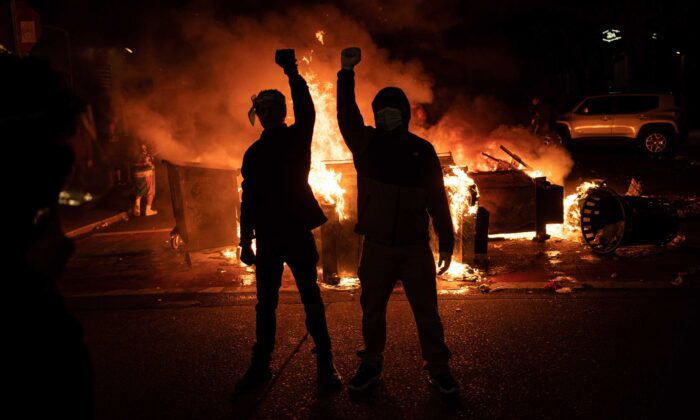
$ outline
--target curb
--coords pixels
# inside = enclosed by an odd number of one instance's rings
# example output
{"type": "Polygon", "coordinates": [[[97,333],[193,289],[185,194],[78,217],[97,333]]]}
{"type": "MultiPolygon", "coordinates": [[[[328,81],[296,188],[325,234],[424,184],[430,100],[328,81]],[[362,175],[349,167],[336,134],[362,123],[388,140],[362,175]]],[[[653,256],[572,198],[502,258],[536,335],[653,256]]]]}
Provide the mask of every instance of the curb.
{"type": "Polygon", "coordinates": [[[87,234],[88,234],[94,231],[108,226],[123,220],[128,220],[128,213],[125,211],[117,214],[113,216],[100,220],[81,227],[77,228],[65,233],[68,238],[73,238],[87,234]]]}

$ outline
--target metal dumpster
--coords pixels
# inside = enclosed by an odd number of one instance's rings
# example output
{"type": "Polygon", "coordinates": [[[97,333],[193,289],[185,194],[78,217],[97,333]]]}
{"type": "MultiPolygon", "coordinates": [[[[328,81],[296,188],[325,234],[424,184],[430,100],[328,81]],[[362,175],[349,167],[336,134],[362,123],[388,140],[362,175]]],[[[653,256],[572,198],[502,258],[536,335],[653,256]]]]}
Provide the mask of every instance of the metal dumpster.
{"type": "Polygon", "coordinates": [[[238,241],[238,212],[240,207],[237,181],[238,169],[218,168],[195,163],[177,163],[165,160],[167,171],[176,225],[171,233],[171,246],[176,249],[183,247],[189,252],[205,249],[236,245],[238,241]]]}
{"type": "Polygon", "coordinates": [[[546,235],[546,223],[563,223],[563,187],[549,183],[545,178],[533,178],[521,171],[515,170],[480,172],[470,172],[469,175],[474,179],[479,191],[479,204],[487,209],[490,213],[489,233],[492,234],[536,231],[538,235],[546,235]]]}
{"type": "MultiPolygon", "coordinates": [[[[333,206],[323,205],[324,212],[329,219],[316,233],[318,239],[320,243],[320,261],[322,269],[324,283],[336,284],[341,277],[357,277],[357,269],[360,259],[362,243],[362,237],[353,232],[357,219],[357,174],[352,160],[343,161],[324,161],[325,166],[342,175],[341,186],[346,191],[345,200],[345,210],[346,220],[340,220],[333,206]]],[[[476,215],[469,216],[461,215],[459,219],[461,228],[456,231],[456,242],[454,260],[461,263],[471,263],[476,253],[485,255],[488,232],[488,212],[482,208],[479,212],[478,222],[476,215]]],[[[438,154],[443,171],[447,171],[455,165],[451,153],[438,154]]],[[[432,235],[431,245],[436,253],[438,245],[436,235],[432,235]]]]}

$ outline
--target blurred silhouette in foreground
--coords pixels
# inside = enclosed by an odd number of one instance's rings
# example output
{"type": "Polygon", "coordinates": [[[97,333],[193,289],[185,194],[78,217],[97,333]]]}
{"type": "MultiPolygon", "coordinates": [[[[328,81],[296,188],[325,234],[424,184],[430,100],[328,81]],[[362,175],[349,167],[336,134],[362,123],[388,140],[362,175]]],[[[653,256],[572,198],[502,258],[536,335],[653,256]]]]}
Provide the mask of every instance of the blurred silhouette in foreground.
{"type": "Polygon", "coordinates": [[[9,390],[4,411],[18,418],[45,418],[84,419],[93,417],[93,376],[89,353],[84,343],[82,329],[79,323],[68,311],[56,283],[73,251],[72,242],[62,233],[57,213],[58,196],[71,169],[74,155],[67,141],[74,134],[78,115],[83,106],[57,74],[51,71],[46,63],[0,54],[0,80],[3,84],[0,100],[0,130],[5,156],[15,159],[15,163],[5,162],[3,169],[6,221],[13,228],[6,233],[6,292],[10,306],[9,334],[3,339],[6,352],[5,377],[9,390]]]}

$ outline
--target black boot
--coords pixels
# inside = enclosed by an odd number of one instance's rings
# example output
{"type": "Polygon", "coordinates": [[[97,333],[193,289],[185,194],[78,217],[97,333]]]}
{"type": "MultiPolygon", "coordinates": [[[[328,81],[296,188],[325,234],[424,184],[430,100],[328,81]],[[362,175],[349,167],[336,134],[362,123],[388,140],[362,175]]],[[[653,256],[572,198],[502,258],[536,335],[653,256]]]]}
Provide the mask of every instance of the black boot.
{"type": "Polygon", "coordinates": [[[234,394],[243,394],[258,389],[269,381],[272,377],[271,368],[270,370],[269,362],[260,361],[254,359],[250,366],[244,375],[236,384],[234,394]]]}
{"type": "Polygon", "coordinates": [[[317,377],[319,390],[323,392],[336,390],[342,387],[342,378],[334,365],[330,354],[317,355],[317,377]]]}

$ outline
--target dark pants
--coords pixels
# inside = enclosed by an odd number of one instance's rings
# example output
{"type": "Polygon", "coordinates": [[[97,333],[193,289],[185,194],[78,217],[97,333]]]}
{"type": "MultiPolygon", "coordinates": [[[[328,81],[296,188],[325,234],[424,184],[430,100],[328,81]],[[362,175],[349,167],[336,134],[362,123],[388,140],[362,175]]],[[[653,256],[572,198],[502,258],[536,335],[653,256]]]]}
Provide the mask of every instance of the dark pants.
{"type": "Polygon", "coordinates": [[[279,292],[285,261],[293,273],[306,314],[306,328],[314,340],[319,357],[330,357],[331,345],[326,322],[324,305],[317,282],[317,262],[319,257],[312,233],[307,231],[278,237],[258,237],[256,241],[257,248],[256,265],[256,285],[258,302],[256,306],[256,342],[253,348],[254,361],[269,363],[275,345],[276,323],[276,311],[279,299],[279,292]]]}
{"type": "Polygon", "coordinates": [[[362,361],[381,370],[383,362],[383,353],[386,341],[386,310],[389,299],[397,280],[401,280],[416,322],[425,368],[432,373],[444,373],[449,372],[448,362],[451,354],[445,343],[442,323],[438,312],[436,282],[435,262],[428,244],[420,246],[385,246],[365,240],[358,272],[362,288],[361,303],[363,312],[362,327],[365,348],[358,353],[362,361]]]}

